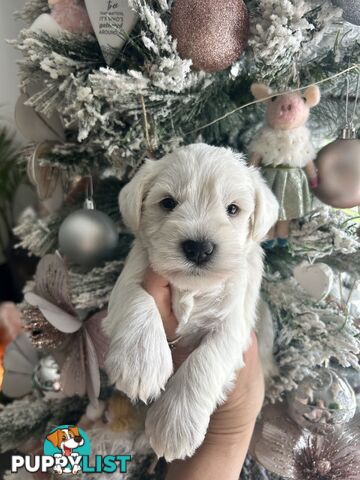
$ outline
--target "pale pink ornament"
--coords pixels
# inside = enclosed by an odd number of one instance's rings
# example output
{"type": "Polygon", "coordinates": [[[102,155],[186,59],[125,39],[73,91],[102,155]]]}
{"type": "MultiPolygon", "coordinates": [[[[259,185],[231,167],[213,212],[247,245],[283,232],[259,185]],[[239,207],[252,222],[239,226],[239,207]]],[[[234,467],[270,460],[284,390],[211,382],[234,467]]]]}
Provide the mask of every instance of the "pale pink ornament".
{"type": "Polygon", "coordinates": [[[69,32],[78,34],[82,33],[86,34],[93,33],[92,25],[85,5],[84,0],[47,0],[51,9],[51,16],[57,23],[60,27],[69,32]]]}
{"type": "Polygon", "coordinates": [[[318,188],[314,189],[314,194],[324,203],[337,208],[352,208],[360,205],[360,140],[356,138],[355,130],[344,128],[341,133],[340,138],[322,148],[318,154],[315,163],[318,170],[319,180],[319,184],[318,188]]]}
{"type": "Polygon", "coordinates": [[[191,59],[194,69],[209,72],[216,72],[226,69],[239,59],[246,46],[249,33],[249,15],[245,3],[241,0],[176,0],[171,12],[170,33],[177,42],[177,49],[182,59],[191,59]]]}

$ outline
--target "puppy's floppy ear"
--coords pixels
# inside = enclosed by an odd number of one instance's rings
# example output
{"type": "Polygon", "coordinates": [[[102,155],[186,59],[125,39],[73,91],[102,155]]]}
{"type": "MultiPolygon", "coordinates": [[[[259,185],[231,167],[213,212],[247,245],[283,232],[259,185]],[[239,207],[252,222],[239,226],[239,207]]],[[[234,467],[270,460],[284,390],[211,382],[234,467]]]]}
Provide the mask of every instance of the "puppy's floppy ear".
{"type": "Polygon", "coordinates": [[[316,85],[314,85],[307,88],[304,93],[304,96],[306,100],[307,105],[311,108],[315,106],[320,102],[321,95],[320,88],[316,85]]]}
{"type": "Polygon", "coordinates": [[[158,162],[147,159],[144,164],[129,183],[122,188],[119,195],[119,205],[122,218],[127,227],[134,233],[136,233],[140,224],[142,206],[144,198],[148,190],[155,175],[155,164],[158,162]]]}
{"type": "Polygon", "coordinates": [[[260,242],[265,239],[267,234],[276,222],[278,219],[278,214],[279,206],[276,198],[257,169],[251,167],[251,171],[255,188],[255,205],[253,223],[253,229],[252,234],[253,238],[256,242],[260,242]]]}
{"type": "Polygon", "coordinates": [[[268,86],[264,84],[254,83],[251,86],[251,92],[255,98],[255,99],[260,100],[270,96],[273,92],[273,90],[268,86]]]}
{"type": "Polygon", "coordinates": [[[55,447],[59,447],[60,444],[59,439],[59,430],[57,430],[47,436],[46,439],[50,441],[55,447]]]}

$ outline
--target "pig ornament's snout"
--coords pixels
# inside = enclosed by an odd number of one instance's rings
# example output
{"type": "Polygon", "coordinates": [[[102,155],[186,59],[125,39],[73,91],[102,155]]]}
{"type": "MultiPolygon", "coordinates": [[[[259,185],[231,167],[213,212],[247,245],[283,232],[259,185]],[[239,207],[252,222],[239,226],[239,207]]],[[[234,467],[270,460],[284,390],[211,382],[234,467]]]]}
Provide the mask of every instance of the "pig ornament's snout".
{"type": "Polygon", "coordinates": [[[275,128],[289,129],[304,125],[309,115],[309,108],[304,101],[299,95],[282,95],[284,96],[279,96],[272,102],[268,104],[267,117],[269,125],[275,128]]]}

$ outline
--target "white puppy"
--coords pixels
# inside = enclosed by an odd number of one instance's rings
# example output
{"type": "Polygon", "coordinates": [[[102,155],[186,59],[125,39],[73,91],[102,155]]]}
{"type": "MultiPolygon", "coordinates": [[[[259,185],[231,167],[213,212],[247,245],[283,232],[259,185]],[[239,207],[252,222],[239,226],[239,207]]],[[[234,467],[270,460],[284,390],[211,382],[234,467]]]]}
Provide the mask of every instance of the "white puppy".
{"type": "Polygon", "coordinates": [[[203,144],[194,144],[177,150],[158,161],[148,160],[128,185],[122,189],[119,199],[123,220],[137,237],[124,269],[117,282],[111,295],[105,328],[112,341],[105,365],[111,380],[134,401],[139,398],[145,402],[156,399],[147,412],[146,433],[155,452],[169,461],[192,455],[204,438],[211,414],[225,398],[237,370],[243,366],[243,354],[247,349],[254,324],[263,266],[261,248],[258,244],[277,220],[278,207],[275,198],[256,169],[247,167],[241,156],[228,149],[213,147],[203,144]],[[172,288],[173,310],[179,322],[177,333],[183,345],[190,345],[196,348],[174,375],[171,353],[165,334],[161,317],[153,299],[142,287],[144,273],[149,266],[169,280],[172,288]]]}

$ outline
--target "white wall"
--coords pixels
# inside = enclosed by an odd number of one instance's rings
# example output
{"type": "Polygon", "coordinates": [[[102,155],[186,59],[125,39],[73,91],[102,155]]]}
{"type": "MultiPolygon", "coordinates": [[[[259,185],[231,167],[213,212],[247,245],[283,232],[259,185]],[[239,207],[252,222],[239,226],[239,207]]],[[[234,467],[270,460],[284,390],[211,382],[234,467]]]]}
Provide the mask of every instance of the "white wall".
{"type": "Polygon", "coordinates": [[[6,43],[5,39],[12,39],[16,37],[18,32],[23,26],[22,22],[14,20],[12,13],[21,8],[25,4],[26,0],[0,0],[0,125],[5,123],[15,128],[14,121],[14,105],[19,94],[16,61],[21,55],[11,46],[6,43]]]}
{"type": "MultiPolygon", "coordinates": [[[[16,60],[21,57],[20,53],[11,46],[6,43],[5,39],[14,39],[19,31],[23,26],[22,22],[13,20],[13,12],[21,8],[25,4],[26,0],[0,0],[0,127],[6,123],[11,129],[16,131],[16,127],[14,121],[14,109],[16,101],[19,95],[16,60]]],[[[24,187],[20,187],[18,196],[23,204],[28,205],[33,203],[32,194],[28,194],[29,187],[24,191],[24,187]]],[[[4,244],[6,244],[7,238],[7,230],[0,220],[0,235],[4,244]]],[[[0,247],[0,265],[6,260],[0,247]]],[[[18,134],[18,138],[20,141],[22,137],[18,134]]]]}

